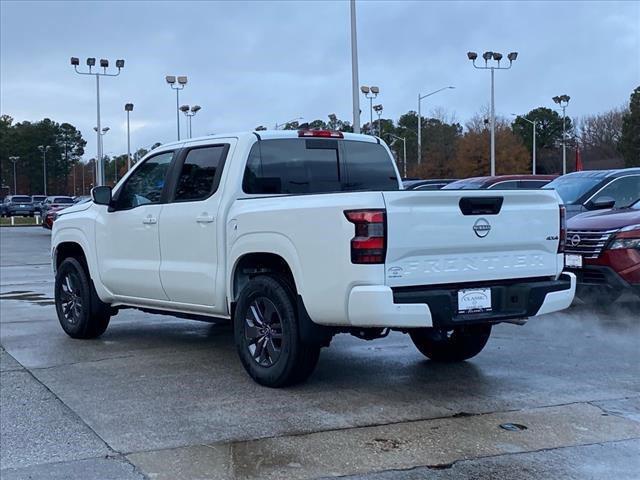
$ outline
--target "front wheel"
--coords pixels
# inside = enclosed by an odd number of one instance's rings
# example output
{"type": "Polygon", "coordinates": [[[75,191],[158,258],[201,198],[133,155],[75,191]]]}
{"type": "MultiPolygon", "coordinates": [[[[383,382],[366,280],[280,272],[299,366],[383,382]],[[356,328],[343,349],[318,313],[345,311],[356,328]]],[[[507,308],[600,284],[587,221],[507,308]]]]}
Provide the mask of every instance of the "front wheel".
{"type": "Polygon", "coordinates": [[[240,359],[247,373],[259,384],[270,387],[283,387],[304,381],[311,375],[317,363],[320,349],[319,345],[303,343],[300,339],[298,325],[297,311],[294,301],[294,293],[285,280],[274,276],[259,275],[251,280],[240,293],[234,316],[234,334],[236,346],[240,359]]]}
{"type": "Polygon", "coordinates": [[[491,324],[461,326],[448,330],[444,329],[428,328],[415,329],[410,331],[410,335],[414,344],[421,353],[433,361],[448,362],[457,362],[466,360],[475,356],[481,352],[485,346],[490,336],[491,330],[491,324]]]}
{"type": "Polygon", "coordinates": [[[103,334],[108,326],[111,314],[108,306],[100,301],[92,286],[86,270],[82,263],[77,258],[66,258],[57,270],[55,282],[55,303],[59,321],[64,331],[72,338],[87,339],[98,337],[103,334]]]}

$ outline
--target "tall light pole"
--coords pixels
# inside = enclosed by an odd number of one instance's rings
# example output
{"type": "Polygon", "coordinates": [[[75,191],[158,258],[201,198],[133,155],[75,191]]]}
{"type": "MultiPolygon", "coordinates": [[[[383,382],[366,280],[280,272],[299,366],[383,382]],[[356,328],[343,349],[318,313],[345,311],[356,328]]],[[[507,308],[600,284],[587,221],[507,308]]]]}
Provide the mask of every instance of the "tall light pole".
{"type": "Polygon", "coordinates": [[[567,174],[566,173],[566,108],[570,99],[570,96],[564,94],[560,96],[556,96],[552,98],[555,103],[559,105],[562,109],[563,117],[562,115],[563,121],[562,144],[563,148],[563,175],[567,174]]]}
{"type": "Polygon", "coordinates": [[[454,86],[447,86],[426,94],[422,95],[418,92],[418,108],[417,112],[418,116],[418,132],[417,130],[418,138],[418,164],[420,164],[422,159],[422,143],[421,120],[421,102],[423,99],[438,93],[444,90],[450,89],[454,89],[454,86]]]}
{"type": "Polygon", "coordinates": [[[532,135],[533,139],[532,150],[532,172],[534,176],[536,173],[536,124],[537,124],[536,120],[530,120],[523,116],[512,113],[512,115],[525,121],[532,125],[532,135]]]}
{"type": "Polygon", "coordinates": [[[14,187],[13,194],[17,196],[17,182],[16,169],[16,165],[20,158],[19,156],[10,156],[9,159],[13,164],[13,171],[14,187]]]}
{"type": "Polygon", "coordinates": [[[504,56],[501,53],[488,51],[483,53],[482,57],[485,62],[485,66],[478,66],[475,62],[478,56],[476,52],[467,52],[468,59],[472,61],[473,65],[476,69],[487,69],[491,71],[491,102],[490,107],[491,111],[490,115],[491,137],[491,148],[490,152],[491,160],[491,175],[495,176],[495,123],[494,78],[494,74],[495,70],[509,70],[519,54],[516,52],[512,52],[508,54],[509,65],[506,67],[501,67],[500,62],[504,56]],[[492,59],[497,62],[497,66],[493,65],[489,66],[488,61],[492,59]]]}
{"type": "Polygon", "coordinates": [[[364,97],[370,100],[370,134],[373,135],[373,99],[377,97],[379,93],[379,88],[376,86],[361,86],[360,88],[361,92],[366,96],[364,97]]]}
{"type": "Polygon", "coordinates": [[[403,157],[404,155],[403,162],[403,178],[407,178],[407,166],[406,145],[406,137],[400,137],[390,133],[391,134],[388,135],[397,140],[399,140],[403,142],[403,157]]]}
{"type": "Polygon", "coordinates": [[[354,133],[360,133],[360,115],[359,96],[358,92],[359,82],[358,66],[357,45],[356,18],[356,9],[355,0],[350,0],[350,19],[351,41],[352,73],[352,92],[353,114],[353,129],[354,133]]]}
{"type": "Polygon", "coordinates": [[[188,81],[187,76],[175,76],[169,75],[165,77],[167,84],[169,84],[172,89],[176,91],[176,108],[177,130],[177,139],[180,140],[180,124],[179,115],[180,111],[179,98],[179,92],[184,88],[188,81]]]}
{"type": "MultiPolygon", "coordinates": [[[[100,150],[102,153],[104,148],[103,139],[104,135],[110,130],[110,127],[104,127],[99,130],[98,127],[94,127],[94,131],[98,132],[98,139],[100,146],[100,150]]],[[[100,169],[103,163],[104,159],[105,158],[101,158],[99,163],[100,167],[99,168],[97,163],[96,168],[97,173],[96,178],[96,183],[100,181],[99,176],[100,178],[100,169]]],[[[103,176],[102,181],[106,183],[106,176],[104,171],[102,171],[103,176]]]]}
{"type": "Polygon", "coordinates": [[[47,181],[46,160],[46,153],[51,147],[47,145],[47,146],[40,145],[38,148],[42,153],[43,155],[43,181],[44,191],[43,193],[46,197],[47,193],[47,181]]]}
{"type": "Polygon", "coordinates": [[[188,105],[181,105],[180,109],[185,115],[187,119],[187,126],[188,134],[189,138],[192,138],[192,117],[196,115],[196,114],[201,108],[198,104],[191,107],[188,105]]]}
{"type": "Polygon", "coordinates": [[[380,138],[382,134],[381,131],[381,115],[383,110],[383,106],[381,104],[373,106],[373,110],[377,113],[378,117],[378,135],[380,138]]]}
{"type": "Polygon", "coordinates": [[[130,112],[133,111],[134,106],[132,103],[128,103],[124,106],[127,116],[127,172],[131,167],[131,158],[130,137],[130,112]]]}
{"type": "Polygon", "coordinates": [[[116,60],[117,73],[107,73],[107,69],[109,66],[109,61],[105,59],[100,59],[100,66],[103,70],[103,72],[96,71],[95,73],[92,69],[96,64],[96,59],[92,57],[86,59],[86,64],[89,68],[88,72],[82,72],[78,70],[79,60],[77,57],[71,57],[70,63],[74,68],[75,72],[81,75],[94,75],[96,79],[97,119],[97,141],[98,145],[96,170],[97,170],[96,186],[104,184],[104,174],[102,166],[102,148],[100,140],[101,123],[100,112],[100,83],[99,81],[101,76],[112,77],[118,76],[124,66],[125,61],[121,59],[116,60]]]}

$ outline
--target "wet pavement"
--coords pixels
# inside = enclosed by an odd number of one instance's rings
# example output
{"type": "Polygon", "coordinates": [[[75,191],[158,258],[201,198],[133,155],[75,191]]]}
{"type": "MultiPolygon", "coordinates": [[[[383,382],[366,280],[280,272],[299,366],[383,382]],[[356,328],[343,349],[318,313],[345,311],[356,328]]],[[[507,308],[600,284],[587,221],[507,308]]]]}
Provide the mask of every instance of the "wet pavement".
{"type": "Polygon", "coordinates": [[[52,276],[49,264],[49,233],[41,228],[0,228],[0,465],[2,478],[153,479],[311,478],[337,476],[378,479],[467,478],[523,479],[596,478],[636,479],[640,470],[640,302],[630,296],[598,309],[578,304],[567,311],[530,320],[525,326],[501,325],[495,328],[487,348],[474,360],[455,365],[435,365],[421,356],[405,335],[393,333],[384,339],[368,342],[341,335],[321,355],[318,369],[306,384],[282,390],[265,389],[250,381],[235,354],[230,327],[150,315],[131,310],[118,313],[101,339],[86,341],[69,339],[59,327],[52,302],[52,276]],[[526,429],[503,429],[500,424],[522,424],[526,429]]]}

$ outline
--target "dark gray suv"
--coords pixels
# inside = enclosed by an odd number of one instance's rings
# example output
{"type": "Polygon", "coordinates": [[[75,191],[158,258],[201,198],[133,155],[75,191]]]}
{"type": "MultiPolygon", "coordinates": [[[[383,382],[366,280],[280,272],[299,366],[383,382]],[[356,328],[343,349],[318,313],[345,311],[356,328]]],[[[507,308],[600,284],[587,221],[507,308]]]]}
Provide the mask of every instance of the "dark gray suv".
{"type": "Polygon", "coordinates": [[[3,215],[10,217],[13,216],[34,216],[34,206],[30,196],[22,195],[13,195],[5,197],[3,205],[3,215]]]}

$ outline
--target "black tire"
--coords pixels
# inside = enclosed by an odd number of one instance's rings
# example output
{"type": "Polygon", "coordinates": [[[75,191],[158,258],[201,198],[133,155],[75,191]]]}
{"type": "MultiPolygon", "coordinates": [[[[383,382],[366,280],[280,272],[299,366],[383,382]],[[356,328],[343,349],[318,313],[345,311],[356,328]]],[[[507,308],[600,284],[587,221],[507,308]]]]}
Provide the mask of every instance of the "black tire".
{"type": "Polygon", "coordinates": [[[89,339],[98,337],[103,334],[108,327],[111,315],[110,307],[99,299],[91,282],[84,264],[81,260],[71,257],[64,260],[57,270],[55,282],[55,304],[59,321],[63,329],[70,337],[80,339],[89,339]]]}
{"type": "Polygon", "coordinates": [[[481,325],[461,326],[448,331],[443,329],[428,328],[411,330],[410,335],[414,344],[421,353],[433,361],[444,362],[457,362],[469,359],[480,353],[486,345],[491,333],[491,324],[483,324],[481,325]]]}
{"type": "Polygon", "coordinates": [[[591,305],[596,305],[605,307],[614,302],[622,295],[622,290],[614,290],[613,288],[605,287],[590,287],[586,286],[582,287],[579,286],[576,291],[576,296],[585,303],[591,305]]]}
{"type": "Polygon", "coordinates": [[[240,359],[247,373],[258,383],[264,386],[275,388],[288,386],[305,381],[315,369],[319,356],[320,345],[304,344],[300,339],[297,312],[293,290],[284,279],[275,276],[261,275],[253,278],[243,289],[239,296],[234,315],[234,334],[236,346],[240,359]]]}

